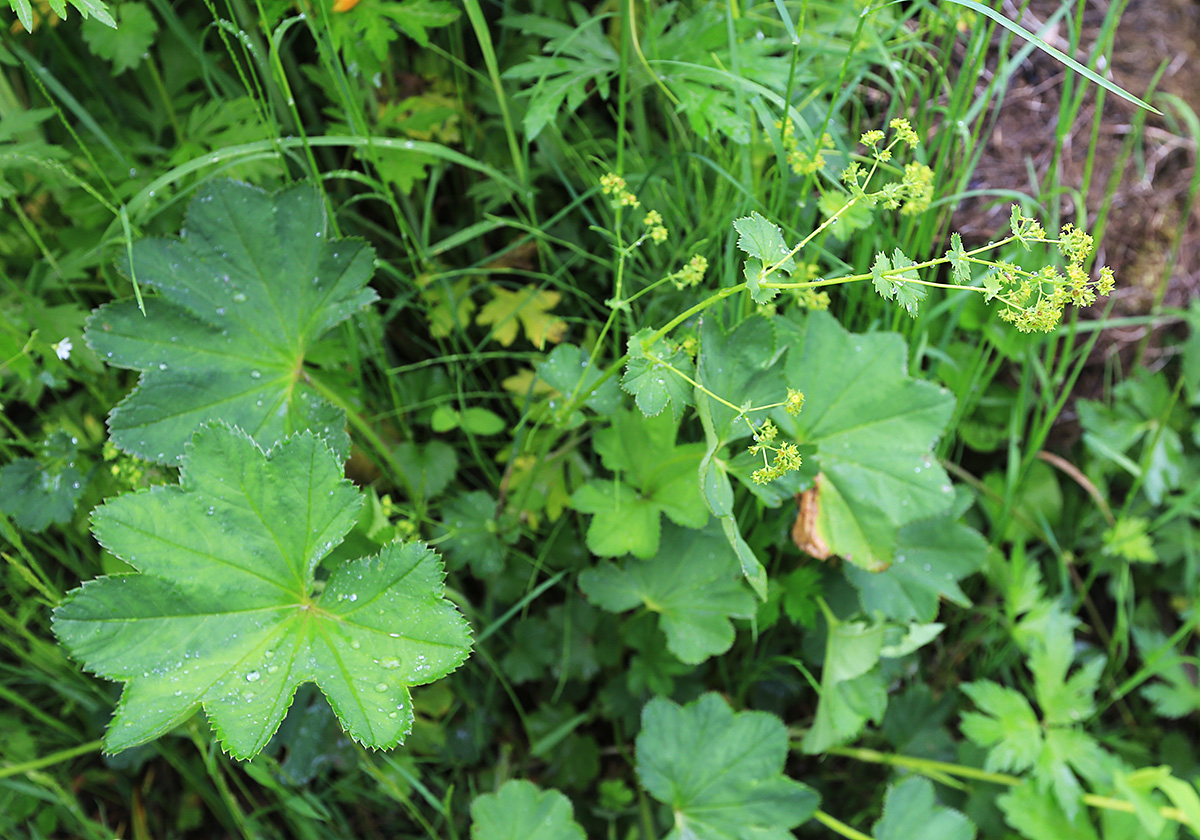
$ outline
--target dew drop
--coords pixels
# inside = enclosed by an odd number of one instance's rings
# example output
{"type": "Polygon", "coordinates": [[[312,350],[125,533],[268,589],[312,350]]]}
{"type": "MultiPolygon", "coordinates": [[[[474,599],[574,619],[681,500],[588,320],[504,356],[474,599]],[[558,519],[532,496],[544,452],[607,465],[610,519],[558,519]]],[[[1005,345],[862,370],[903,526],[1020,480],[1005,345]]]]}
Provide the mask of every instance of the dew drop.
{"type": "Polygon", "coordinates": [[[246,295],[241,292],[237,292],[232,295],[232,301],[240,303],[246,301],[246,295]]]}
{"type": "Polygon", "coordinates": [[[159,363],[158,368],[161,370],[167,370],[168,368],[167,364],[163,363],[159,363]]]}
{"type": "Polygon", "coordinates": [[[245,675],[245,679],[250,682],[258,681],[261,677],[261,672],[254,670],[249,672],[245,675]]]}
{"type": "Polygon", "coordinates": [[[216,310],[216,314],[222,316],[227,313],[226,312],[225,308],[223,307],[218,307],[216,310]]]}
{"type": "Polygon", "coordinates": [[[351,641],[351,647],[356,650],[361,648],[361,643],[356,639],[351,641]]]}
{"type": "Polygon", "coordinates": [[[394,657],[386,657],[381,659],[379,664],[386,669],[395,669],[401,666],[400,660],[394,657]]]}
{"type": "Polygon", "coordinates": [[[261,372],[256,369],[250,372],[251,378],[256,379],[261,378],[261,372]]]}
{"type": "Polygon", "coordinates": [[[388,689],[388,684],[384,682],[381,682],[376,684],[374,688],[378,692],[386,692],[388,689]]]}

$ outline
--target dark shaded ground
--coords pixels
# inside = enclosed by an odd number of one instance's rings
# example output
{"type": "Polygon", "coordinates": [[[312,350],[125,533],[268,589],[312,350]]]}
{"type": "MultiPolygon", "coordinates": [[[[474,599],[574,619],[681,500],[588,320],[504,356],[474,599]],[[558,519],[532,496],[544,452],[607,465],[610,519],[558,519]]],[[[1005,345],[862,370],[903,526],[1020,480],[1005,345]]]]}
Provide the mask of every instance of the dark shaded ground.
{"type": "MultiPolygon", "coordinates": [[[[1196,164],[1196,138],[1191,136],[1183,115],[1187,109],[1200,112],[1200,3],[1195,0],[1129,0],[1117,30],[1109,66],[1102,64],[1096,70],[1135,95],[1146,99],[1156,73],[1165,66],[1156,90],[1179,97],[1179,103],[1157,95],[1152,101],[1166,116],[1150,114],[1141,133],[1134,131],[1138,108],[1108,93],[1105,97],[1087,198],[1089,227],[1095,225],[1113,177],[1118,179],[1096,261],[1112,266],[1117,278],[1113,315],[1147,315],[1161,308],[1185,308],[1200,288],[1200,207],[1189,206],[1188,195],[1196,164]]],[[[1009,188],[1038,195],[1031,173],[1044,185],[1051,165],[1058,167],[1060,185],[1077,188],[1083,185],[1096,108],[1096,94],[1089,90],[1059,160],[1054,159],[1055,129],[1065,74],[1060,62],[1036,49],[1013,76],[991,138],[976,171],[977,188],[1009,188]]],[[[1160,324],[1107,330],[1097,345],[1093,368],[1079,383],[1081,395],[1094,396],[1104,378],[1102,369],[1116,362],[1125,373],[1139,361],[1155,369],[1172,353],[1163,338],[1180,330],[1178,318],[1166,318],[1160,324]]],[[[972,201],[961,206],[953,225],[968,238],[988,239],[1007,227],[1008,203],[992,206],[972,201]]],[[[1081,41],[1074,57],[1085,65],[1112,1],[1087,2],[1081,41]]],[[[1036,32],[1061,4],[1059,0],[1033,0],[1025,14],[1007,2],[1003,13],[1036,32]]],[[[1045,39],[1069,55],[1068,23],[1065,19],[1045,39]]],[[[1073,194],[1064,192],[1059,198],[1066,219],[1075,218],[1073,194]]]]}

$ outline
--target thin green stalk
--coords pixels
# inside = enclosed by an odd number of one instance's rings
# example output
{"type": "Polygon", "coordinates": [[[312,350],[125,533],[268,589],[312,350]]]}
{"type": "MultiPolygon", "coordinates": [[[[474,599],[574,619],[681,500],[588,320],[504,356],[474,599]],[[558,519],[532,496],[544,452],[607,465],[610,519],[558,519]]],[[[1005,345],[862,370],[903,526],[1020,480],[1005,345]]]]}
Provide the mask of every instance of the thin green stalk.
{"type": "MultiPolygon", "coordinates": [[[[838,755],[860,761],[903,768],[924,775],[939,773],[1012,787],[1028,783],[1024,779],[1014,775],[991,772],[969,766],[909,756],[891,754],[865,748],[836,747],[827,750],[827,754],[838,755]]],[[[1081,800],[1090,807],[1126,813],[1135,813],[1134,804],[1117,798],[1084,793],[1081,800]]],[[[1158,808],[1159,815],[1167,819],[1190,826],[1187,816],[1178,808],[1163,806],[1158,808]]]]}
{"type": "Polygon", "coordinates": [[[73,747],[57,751],[48,755],[15,764],[0,767],[0,779],[23,774],[62,762],[78,756],[98,751],[102,745],[102,740],[98,739],[73,747]]]}
{"type": "Polygon", "coordinates": [[[818,809],[813,815],[814,819],[849,840],[874,840],[870,836],[863,833],[842,822],[823,811],[818,809]]]}

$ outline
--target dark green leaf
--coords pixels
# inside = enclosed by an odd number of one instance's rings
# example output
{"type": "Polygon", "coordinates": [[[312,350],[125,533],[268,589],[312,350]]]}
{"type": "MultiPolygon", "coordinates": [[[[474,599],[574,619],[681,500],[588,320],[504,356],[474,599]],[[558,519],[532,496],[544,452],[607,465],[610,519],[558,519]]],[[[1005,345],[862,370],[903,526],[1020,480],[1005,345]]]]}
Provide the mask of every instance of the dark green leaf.
{"type": "Polygon", "coordinates": [[[710,693],[683,707],[663,698],[654,698],[644,707],[636,748],[638,777],[648,793],[673,810],[673,828],[667,840],[791,840],[791,829],[810,819],[818,804],[818,796],[810,788],[783,775],[788,748],[787,729],[777,717],[761,712],[734,712],[718,694],[710,693]]]}

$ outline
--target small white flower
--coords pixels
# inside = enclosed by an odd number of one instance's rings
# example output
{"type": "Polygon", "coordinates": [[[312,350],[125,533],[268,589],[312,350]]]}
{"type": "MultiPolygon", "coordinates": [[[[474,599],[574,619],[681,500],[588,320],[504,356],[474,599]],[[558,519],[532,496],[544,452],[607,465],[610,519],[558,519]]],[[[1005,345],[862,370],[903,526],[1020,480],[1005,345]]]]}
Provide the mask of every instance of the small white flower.
{"type": "Polygon", "coordinates": [[[61,341],[51,345],[57,356],[61,360],[68,360],[73,347],[69,337],[61,339],[61,341]]]}

